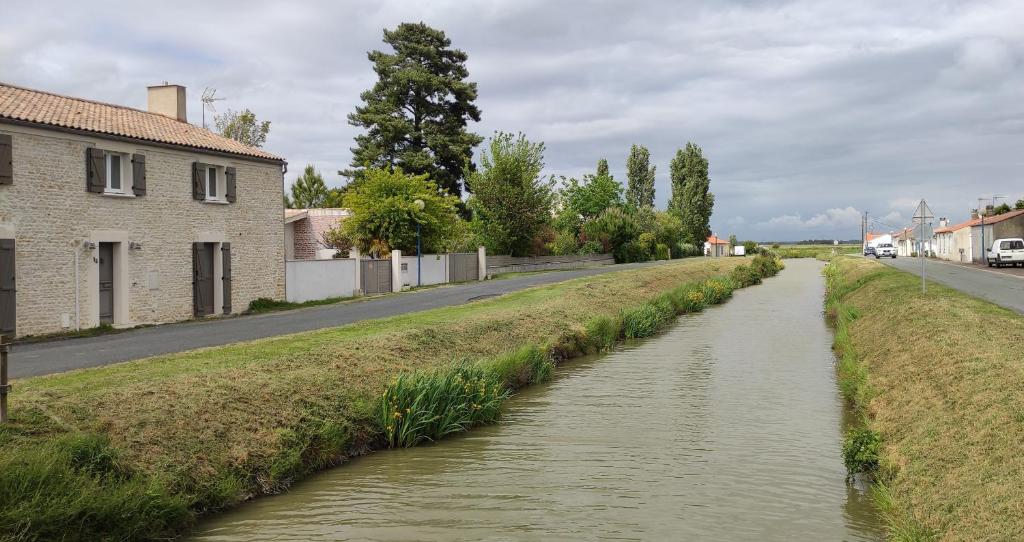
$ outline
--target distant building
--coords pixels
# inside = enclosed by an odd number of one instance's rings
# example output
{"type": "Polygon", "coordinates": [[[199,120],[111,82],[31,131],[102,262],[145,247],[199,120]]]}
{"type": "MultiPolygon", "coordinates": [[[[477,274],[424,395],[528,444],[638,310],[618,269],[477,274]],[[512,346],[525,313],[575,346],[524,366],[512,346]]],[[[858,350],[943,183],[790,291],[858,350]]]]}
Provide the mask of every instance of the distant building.
{"type": "Polygon", "coordinates": [[[729,241],[721,239],[712,234],[704,244],[704,256],[715,257],[729,256],[729,241]]]}
{"type": "Polygon", "coordinates": [[[337,251],[324,243],[323,235],[340,224],[347,217],[351,214],[347,209],[331,208],[315,208],[311,209],[285,209],[285,256],[287,260],[333,259],[337,251]]]}

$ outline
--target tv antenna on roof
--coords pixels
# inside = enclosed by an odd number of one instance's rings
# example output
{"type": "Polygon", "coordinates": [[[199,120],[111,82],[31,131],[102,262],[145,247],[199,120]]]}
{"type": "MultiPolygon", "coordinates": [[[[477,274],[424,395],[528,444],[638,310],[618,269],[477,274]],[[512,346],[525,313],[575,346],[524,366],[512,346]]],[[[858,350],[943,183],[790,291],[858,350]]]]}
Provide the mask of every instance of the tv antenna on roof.
{"type": "Polygon", "coordinates": [[[213,102],[226,100],[226,98],[220,97],[215,97],[216,89],[209,87],[204,89],[201,99],[203,112],[203,129],[207,128],[205,117],[207,109],[214,113],[217,113],[213,102]]]}

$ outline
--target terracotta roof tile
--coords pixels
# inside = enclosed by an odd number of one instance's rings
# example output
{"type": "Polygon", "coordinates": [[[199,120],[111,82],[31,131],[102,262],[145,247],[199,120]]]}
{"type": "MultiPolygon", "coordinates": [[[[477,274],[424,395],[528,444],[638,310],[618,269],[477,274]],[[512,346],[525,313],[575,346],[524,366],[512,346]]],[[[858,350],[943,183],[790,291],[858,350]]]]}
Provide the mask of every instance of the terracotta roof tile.
{"type": "Polygon", "coordinates": [[[64,96],[47,92],[28,89],[0,82],[0,121],[7,119],[23,122],[92,132],[180,146],[201,150],[207,150],[263,159],[284,161],[280,157],[257,148],[248,146],[205,129],[158,114],[122,106],[64,96]]]}

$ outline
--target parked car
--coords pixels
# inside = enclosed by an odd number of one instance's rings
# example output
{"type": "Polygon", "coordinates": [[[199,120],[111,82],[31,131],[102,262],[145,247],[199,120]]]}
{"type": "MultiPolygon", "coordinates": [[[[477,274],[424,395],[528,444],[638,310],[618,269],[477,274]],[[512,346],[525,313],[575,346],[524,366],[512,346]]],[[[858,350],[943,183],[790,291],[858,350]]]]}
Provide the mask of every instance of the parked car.
{"type": "Polygon", "coordinates": [[[897,255],[895,247],[890,243],[883,243],[878,245],[875,249],[875,258],[878,259],[882,257],[889,257],[895,259],[897,255]]]}
{"type": "Polygon", "coordinates": [[[1006,239],[998,239],[993,242],[991,249],[987,251],[987,262],[990,267],[1001,267],[1005,265],[1014,266],[1024,266],[1024,239],[1018,238],[1008,238],[1006,239]]]}
{"type": "Polygon", "coordinates": [[[864,250],[864,256],[874,256],[875,254],[875,247],[871,246],[867,246],[864,250]]]}

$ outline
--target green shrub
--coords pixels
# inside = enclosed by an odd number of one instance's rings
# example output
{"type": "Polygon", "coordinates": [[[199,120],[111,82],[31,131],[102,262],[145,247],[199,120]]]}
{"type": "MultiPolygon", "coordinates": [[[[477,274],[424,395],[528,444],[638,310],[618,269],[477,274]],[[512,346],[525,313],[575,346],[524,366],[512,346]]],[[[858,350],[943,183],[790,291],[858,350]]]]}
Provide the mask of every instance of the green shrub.
{"type": "Polygon", "coordinates": [[[710,279],[701,283],[701,289],[706,305],[712,305],[721,303],[730,297],[734,287],[729,279],[718,279],[710,279]]]}
{"type": "Polygon", "coordinates": [[[588,322],[585,329],[585,333],[593,348],[594,352],[604,351],[612,347],[622,332],[622,320],[618,318],[603,316],[592,319],[588,322]]]}
{"type": "Polygon", "coordinates": [[[761,275],[754,269],[745,265],[739,265],[730,272],[730,277],[736,284],[736,286],[741,288],[762,283],[761,282],[761,275]]]}
{"type": "Polygon", "coordinates": [[[844,437],[842,450],[844,463],[850,476],[860,473],[871,474],[875,472],[879,465],[879,456],[881,449],[881,436],[876,432],[867,428],[857,428],[847,431],[844,437]]]}
{"type": "Polygon", "coordinates": [[[551,357],[545,350],[536,345],[528,345],[514,351],[481,363],[482,367],[502,383],[507,390],[514,390],[527,385],[547,381],[552,375],[555,365],[551,357]]]}
{"type": "Polygon", "coordinates": [[[676,313],[671,303],[661,297],[657,301],[645,304],[633,309],[622,311],[622,330],[624,338],[632,339],[652,336],[659,328],[674,317],[676,313]]]}
{"type": "Polygon", "coordinates": [[[376,413],[376,421],[388,447],[412,447],[424,440],[438,440],[450,434],[465,431],[476,425],[492,423],[500,416],[502,403],[508,396],[507,388],[495,372],[486,370],[483,366],[467,363],[460,363],[428,371],[417,371],[399,375],[388,386],[378,402],[376,413]]]}
{"type": "Polygon", "coordinates": [[[654,257],[655,260],[669,260],[670,256],[669,247],[664,244],[657,244],[655,248],[655,252],[654,257]]]}
{"type": "Polygon", "coordinates": [[[702,250],[695,245],[681,242],[676,244],[672,254],[672,258],[680,258],[700,256],[702,255],[702,250]]]}
{"type": "Polygon", "coordinates": [[[755,274],[760,278],[766,278],[778,274],[782,267],[781,260],[770,254],[757,254],[752,260],[750,265],[755,274]]]}

